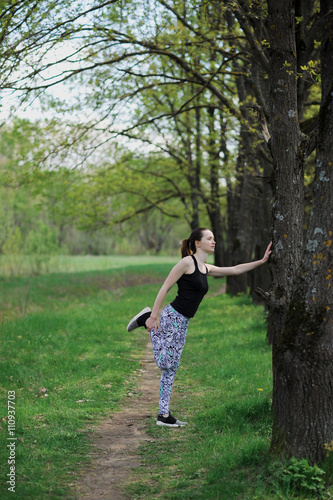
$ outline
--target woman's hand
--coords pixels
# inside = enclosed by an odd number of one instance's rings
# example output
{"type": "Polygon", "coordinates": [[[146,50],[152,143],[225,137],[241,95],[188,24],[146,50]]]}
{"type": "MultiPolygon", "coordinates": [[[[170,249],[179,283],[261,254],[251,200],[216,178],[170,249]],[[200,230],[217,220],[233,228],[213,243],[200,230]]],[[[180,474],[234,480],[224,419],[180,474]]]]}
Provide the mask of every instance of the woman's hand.
{"type": "Polygon", "coordinates": [[[155,328],[155,331],[158,327],[157,323],[157,319],[150,316],[146,321],[146,326],[149,333],[152,328],[155,328]]]}
{"type": "Polygon", "coordinates": [[[272,253],[270,249],[271,249],[272,243],[271,241],[267,248],[265,252],[264,256],[262,260],[263,262],[267,262],[271,253],[272,253]]]}

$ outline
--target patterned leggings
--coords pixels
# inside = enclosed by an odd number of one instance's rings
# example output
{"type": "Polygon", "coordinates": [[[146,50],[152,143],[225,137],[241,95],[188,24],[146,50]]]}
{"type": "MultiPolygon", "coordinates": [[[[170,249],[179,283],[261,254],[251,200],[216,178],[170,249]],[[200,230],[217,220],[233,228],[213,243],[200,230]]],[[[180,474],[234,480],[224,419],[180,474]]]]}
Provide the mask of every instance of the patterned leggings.
{"type": "Polygon", "coordinates": [[[151,329],[150,333],[156,365],[162,370],[160,385],[159,414],[169,414],[169,404],[173,383],[179,364],[182,351],[184,347],[188,328],[189,318],[185,317],[173,309],[170,304],[163,309],[160,318],[160,329],[151,329]]]}

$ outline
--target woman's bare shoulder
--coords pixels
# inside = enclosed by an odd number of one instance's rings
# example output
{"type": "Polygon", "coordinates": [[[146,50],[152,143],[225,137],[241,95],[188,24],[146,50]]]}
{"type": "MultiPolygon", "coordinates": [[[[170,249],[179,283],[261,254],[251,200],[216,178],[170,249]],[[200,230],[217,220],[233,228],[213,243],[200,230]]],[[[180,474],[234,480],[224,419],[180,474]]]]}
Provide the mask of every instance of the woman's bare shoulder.
{"type": "Polygon", "coordinates": [[[193,260],[190,255],[185,257],[183,257],[174,267],[183,271],[184,273],[191,269],[191,268],[193,264],[193,260]]]}
{"type": "Polygon", "coordinates": [[[184,273],[184,274],[188,273],[192,273],[194,269],[194,263],[193,259],[191,255],[190,255],[183,258],[179,262],[184,273]]]}
{"type": "Polygon", "coordinates": [[[182,275],[188,273],[188,272],[190,268],[192,258],[186,257],[180,260],[172,269],[169,274],[164,284],[168,289],[169,290],[178,280],[182,275]]]}

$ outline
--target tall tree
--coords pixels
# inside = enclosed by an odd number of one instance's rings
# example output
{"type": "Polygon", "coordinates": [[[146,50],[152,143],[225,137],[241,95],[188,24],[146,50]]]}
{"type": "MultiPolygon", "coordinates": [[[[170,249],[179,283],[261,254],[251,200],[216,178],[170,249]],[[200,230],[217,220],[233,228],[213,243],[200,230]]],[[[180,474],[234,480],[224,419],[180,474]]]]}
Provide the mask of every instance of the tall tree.
{"type": "Polygon", "coordinates": [[[321,39],[321,69],[322,93],[317,138],[317,155],[311,217],[304,247],[302,246],[303,220],[303,179],[304,161],[311,145],[310,139],[301,135],[297,112],[297,87],[296,82],[297,60],[294,10],[295,2],[288,0],[282,0],[278,3],[269,0],[268,4],[271,27],[271,97],[272,101],[271,118],[272,147],[276,176],[276,191],[274,213],[274,224],[273,301],[272,323],[274,323],[273,340],[273,372],[274,376],[273,399],[274,423],[271,449],[275,452],[302,457],[307,457],[313,462],[321,462],[325,456],[325,447],[333,440],[333,370],[332,366],[333,344],[333,292],[331,287],[333,262],[332,240],[333,228],[333,171],[332,167],[333,143],[332,137],[333,121],[333,13],[330,0],[321,0],[317,30],[321,39]]]}
{"type": "Polygon", "coordinates": [[[271,450],[276,453],[308,458],[313,462],[321,462],[325,455],[325,446],[332,442],[332,333],[332,293],[331,289],[332,265],[332,94],[332,9],[328,0],[322,0],[321,4],[315,0],[300,1],[294,0],[268,0],[267,3],[239,1],[228,3],[246,37],[250,57],[268,74],[270,90],[269,100],[265,99],[261,80],[251,76],[264,133],[273,158],[274,174],[273,181],[274,199],[272,213],[272,236],[274,249],[271,260],[272,284],[269,294],[270,313],[268,331],[273,343],[273,402],[274,422],[271,450]],[[315,178],[311,187],[312,209],[304,241],[305,205],[304,173],[307,158],[316,146],[317,150],[315,178]],[[319,58],[321,59],[322,97],[318,121],[316,115],[316,101],[312,98],[319,58]],[[265,116],[269,122],[269,129],[265,121],[265,116]],[[321,44],[321,54],[317,51],[321,44]]]}

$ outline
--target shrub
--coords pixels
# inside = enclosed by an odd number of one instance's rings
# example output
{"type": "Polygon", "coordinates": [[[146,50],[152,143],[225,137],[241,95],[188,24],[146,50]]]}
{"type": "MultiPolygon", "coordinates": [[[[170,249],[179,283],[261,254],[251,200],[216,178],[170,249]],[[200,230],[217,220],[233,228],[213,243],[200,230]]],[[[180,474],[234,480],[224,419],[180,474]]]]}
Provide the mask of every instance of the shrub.
{"type": "Polygon", "coordinates": [[[297,460],[296,458],[292,458],[287,466],[282,471],[283,476],[282,478],[284,483],[288,490],[297,493],[309,495],[318,498],[322,498],[325,490],[324,478],[325,472],[316,465],[311,466],[306,459],[297,460]]]}

